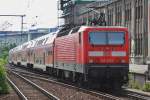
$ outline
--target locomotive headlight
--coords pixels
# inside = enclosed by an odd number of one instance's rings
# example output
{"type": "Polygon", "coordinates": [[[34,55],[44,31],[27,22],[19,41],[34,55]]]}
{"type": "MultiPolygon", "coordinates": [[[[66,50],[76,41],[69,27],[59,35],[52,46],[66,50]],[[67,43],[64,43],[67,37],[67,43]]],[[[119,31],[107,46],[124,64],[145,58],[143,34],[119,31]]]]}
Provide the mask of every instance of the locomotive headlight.
{"type": "Polygon", "coordinates": [[[126,56],[126,52],[124,51],[112,51],[112,56],[120,56],[121,57],[126,56]]]}
{"type": "Polygon", "coordinates": [[[102,51],[89,51],[88,54],[88,56],[96,57],[100,56],[104,56],[104,52],[102,51]]]}

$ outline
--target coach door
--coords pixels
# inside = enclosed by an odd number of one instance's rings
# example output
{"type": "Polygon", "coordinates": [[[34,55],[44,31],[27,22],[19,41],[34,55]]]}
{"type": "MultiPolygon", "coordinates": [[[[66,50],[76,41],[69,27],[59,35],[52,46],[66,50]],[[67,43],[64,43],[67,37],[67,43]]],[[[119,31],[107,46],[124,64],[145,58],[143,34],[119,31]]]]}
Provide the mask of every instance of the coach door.
{"type": "Polygon", "coordinates": [[[45,51],[43,54],[43,63],[45,66],[45,51]]]}

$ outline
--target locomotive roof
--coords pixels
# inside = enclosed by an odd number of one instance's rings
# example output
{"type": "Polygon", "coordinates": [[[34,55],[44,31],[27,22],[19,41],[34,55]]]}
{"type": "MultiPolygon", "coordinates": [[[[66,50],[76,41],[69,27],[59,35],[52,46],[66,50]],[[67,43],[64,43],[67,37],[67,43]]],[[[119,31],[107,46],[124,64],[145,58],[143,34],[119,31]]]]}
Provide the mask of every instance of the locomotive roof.
{"type": "Polygon", "coordinates": [[[78,27],[70,28],[62,28],[58,33],[57,37],[59,37],[67,35],[78,32],[81,32],[87,29],[88,28],[125,28],[127,27],[119,26],[76,26],[78,27]]]}
{"type": "Polygon", "coordinates": [[[67,27],[61,28],[59,32],[58,33],[57,37],[59,37],[67,35],[78,32],[81,32],[87,29],[88,28],[125,28],[127,27],[119,26],[77,26],[73,28],[69,27],[67,27]]]}
{"type": "Polygon", "coordinates": [[[120,26],[81,26],[79,30],[77,31],[80,32],[81,32],[88,28],[126,28],[128,27],[120,26]]]}

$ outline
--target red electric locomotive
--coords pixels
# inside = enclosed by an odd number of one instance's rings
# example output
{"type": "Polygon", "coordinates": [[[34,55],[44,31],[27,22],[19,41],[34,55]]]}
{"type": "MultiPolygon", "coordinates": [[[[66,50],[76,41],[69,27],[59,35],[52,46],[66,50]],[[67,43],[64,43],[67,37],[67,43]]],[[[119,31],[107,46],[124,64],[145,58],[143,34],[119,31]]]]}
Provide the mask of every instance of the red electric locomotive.
{"type": "MultiPolygon", "coordinates": [[[[129,59],[129,48],[128,29],[124,27],[112,26],[101,26],[97,27],[93,26],[81,26],[71,29],[72,30],[61,31],[55,34],[47,35],[35,40],[31,40],[35,42],[33,43],[31,47],[29,46],[28,45],[28,49],[22,50],[16,48],[11,50],[10,53],[10,62],[14,62],[13,60],[15,59],[15,63],[21,62],[19,63],[21,64],[27,60],[26,64],[28,65],[32,65],[33,68],[39,68],[55,76],[60,78],[69,80],[74,82],[87,84],[88,83],[92,83],[93,85],[97,83],[102,86],[106,85],[106,87],[110,86],[115,88],[118,87],[120,88],[123,84],[128,82],[129,59]],[[17,52],[27,52],[28,56],[27,55],[25,59],[23,54],[25,54],[26,53],[21,53],[22,55],[17,54],[19,53],[17,52]],[[21,56],[26,60],[20,61],[19,57],[23,58],[21,56]],[[18,59],[19,61],[16,60],[18,59]]],[[[22,47],[24,46],[20,46],[18,47],[22,47]]]]}
{"type": "Polygon", "coordinates": [[[74,81],[79,81],[100,83],[101,85],[104,84],[110,86],[112,86],[110,85],[122,87],[121,86],[128,81],[129,60],[129,44],[128,33],[128,29],[123,27],[91,27],[81,26],[83,27],[78,27],[71,30],[68,35],[59,37],[56,38],[54,44],[54,68],[58,71],[56,72],[60,74],[57,76],[60,76],[71,79],[74,81]]]}

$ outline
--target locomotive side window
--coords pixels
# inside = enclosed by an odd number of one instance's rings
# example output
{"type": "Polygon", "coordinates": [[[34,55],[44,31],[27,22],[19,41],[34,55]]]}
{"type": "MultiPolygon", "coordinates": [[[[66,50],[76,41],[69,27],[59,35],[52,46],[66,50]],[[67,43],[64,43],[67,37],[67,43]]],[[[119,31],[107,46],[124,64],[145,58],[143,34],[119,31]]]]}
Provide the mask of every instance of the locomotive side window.
{"type": "Polygon", "coordinates": [[[38,40],[36,44],[36,46],[42,45],[42,43],[43,43],[45,39],[40,39],[42,40],[38,40]]]}
{"type": "Polygon", "coordinates": [[[79,32],[79,45],[81,42],[81,32],[79,32]]]}
{"type": "Polygon", "coordinates": [[[89,35],[89,40],[90,44],[95,45],[121,45],[125,43],[125,33],[123,32],[90,32],[89,35]]]}

